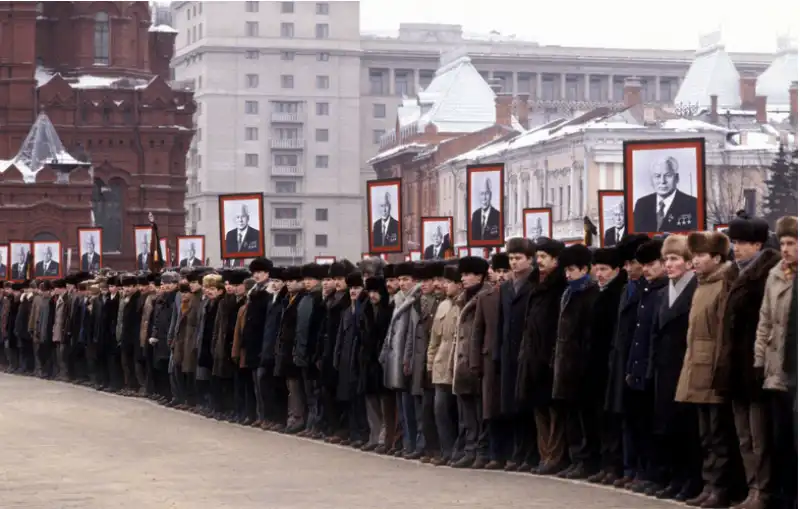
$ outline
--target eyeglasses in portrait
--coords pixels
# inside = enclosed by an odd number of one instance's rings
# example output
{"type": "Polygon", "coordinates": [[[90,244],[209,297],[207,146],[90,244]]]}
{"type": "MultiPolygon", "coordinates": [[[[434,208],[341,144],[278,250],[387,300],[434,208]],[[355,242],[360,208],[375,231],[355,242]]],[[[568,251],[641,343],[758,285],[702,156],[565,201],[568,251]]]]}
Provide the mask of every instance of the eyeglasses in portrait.
{"type": "Polygon", "coordinates": [[[402,232],[400,226],[400,218],[402,218],[401,201],[401,179],[382,179],[367,181],[367,201],[370,230],[369,235],[369,245],[371,253],[386,253],[402,251],[402,232]]]}
{"type": "Polygon", "coordinates": [[[264,245],[262,233],[263,229],[263,194],[237,194],[235,195],[223,195],[219,197],[220,216],[221,248],[222,259],[235,258],[250,258],[264,256],[264,245]]]}
{"type": "Polygon", "coordinates": [[[599,227],[601,234],[601,247],[612,247],[617,245],[626,233],[625,220],[625,200],[623,191],[611,190],[598,190],[599,227]]]}
{"type": "Polygon", "coordinates": [[[205,253],[205,236],[201,235],[193,236],[177,236],[177,249],[179,260],[179,268],[189,267],[190,268],[204,265],[205,253]]]}
{"type": "Polygon", "coordinates": [[[33,243],[33,248],[34,276],[38,278],[56,278],[61,277],[62,273],[61,260],[61,241],[38,241],[33,243]]]}
{"type": "Polygon", "coordinates": [[[421,232],[423,249],[422,258],[425,260],[440,259],[444,259],[452,248],[453,222],[452,216],[444,216],[440,217],[421,217],[421,232]]]}
{"type": "Polygon", "coordinates": [[[504,166],[500,164],[491,164],[489,165],[476,165],[467,167],[467,208],[469,220],[467,244],[471,247],[491,247],[502,245],[504,241],[504,219],[503,215],[504,179],[504,166]]]}
{"type": "Polygon", "coordinates": [[[78,242],[80,265],[80,270],[87,272],[97,272],[102,266],[102,246],[103,232],[102,228],[87,227],[85,228],[78,228],[78,242]]]}

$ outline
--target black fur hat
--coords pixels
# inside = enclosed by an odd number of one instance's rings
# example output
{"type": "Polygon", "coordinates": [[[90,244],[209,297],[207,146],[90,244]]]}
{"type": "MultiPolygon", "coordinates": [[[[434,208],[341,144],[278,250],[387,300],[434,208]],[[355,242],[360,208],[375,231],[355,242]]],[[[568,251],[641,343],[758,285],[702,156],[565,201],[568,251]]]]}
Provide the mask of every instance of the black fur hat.
{"type": "Polygon", "coordinates": [[[564,243],[560,241],[546,237],[540,237],[535,244],[535,251],[540,251],[544,252],[554,258],[558,258],[565,247],[564,243]]]}
{"type": "Polygon", "coordinates": [[[592,258],[592,254],[588,247],[582,244],[574,244],[563,249],[558,258],[560,268],[566,268],[571,266],[575,266],[579,268],[588,267],[591,265],[592,258]]]}
{"type": "Polygon", "coordinates": [[[67,283],[66,279],[57,279],[52,282],[54,288],[58,289],[62,289],[67,287],[67,283]]]}
{"type": "Polygon", "coordinates": [[[618,248],[619,252],[620,260],[622,263],[636,259],[636,253],[639,247],[651,239],[645,234],[625,234],[616,247],[618,248]]]}
{"type": "Polygon", "coordinates": [[[285,268],[283,272],[283,281],[299,281],[303,279],[302,270],[299,266],[291,266],[285,268]]]}
{"type": "Polygon", "coordinates": [[[394,266],[393,277],[397,278],[405,276],[412,277],[414,276],[414,266],[412,262],[402,262],[394,266]]]}
{"type": "Polygon", "coordinates": [[[458,267],[455,265],[445,265],[443,272],[443,277],[448,280],[457,283],[461,282],[461,276],[458,267]]]}
{"type": "Polygon", "coordinates": [[[130,274],[126,274],[120,277],[120,286],[125,287],[130,287],[135,286],[138,282],[137,276],[130,274]]]}
{"type": "Polygon", "coordinates": [[[272,269],[273,265],[272,261],[266,258],[255,258],[249,265],[249,269],[252,274],[259,271],[268,272],[272,269]]]}
{"type": "Polygon", "coordinates": [[[458,270],[460,274],[468,274],[486,275],[488,272],[489,264],[485,259],[475,256],[469,256],[458,259],[458,270]]]}
{"type": "Polygon", "coordinates": [[[347,275],[345,280],[348,288],[359,287],[363,287],[364,284],[361,272],[355,271],[347,275]]]}
{"type": "Polygon", "coordinates": [[[506,243],[506,253],[511,254],[522,254],[528,257],[534,257],[536,251],[534,243],[529,239],[522,237],[515,237],[510,239],[506,243]]]}
{"type": "Polygon", "coordinates": [[[598,248],[593,253],[593,265],[607,265],[613,268],[617,268],[621,266],[621,261],[619,251],[616,247],[611,247],[607,248],[598,248]]]}
{"type": "Polygon", "coordinates": [[[147,285],[150,283],[149,274],[140,274],[136,276],[136,284],[139,285],[147,285]]]}
{"type": "Polygon", "coordinates": [[[416,262],[414,265],[414,278],[418,280],[429,280],[434,278],[434,272],[432,266],[430,262],[416,262]]]}
{"type": "Polygon", "coordinates": [[[439,260],[434,260],[429,262],[428,262],[430,274],[430,278],[439,278],[443,277],[444,273],[444,269],[445,265],[443,261],[439,260]]]}
{"type": "Polygon", "coordinates": [[[384,278],[380,277],[370,277],[365,280],[365,290],[369,292],[372,291],[378,292],[382,292],[386,291],[386,286],[384,278]]]}
{"type": "Polygon", "coordinates": [[[285,281],[285,268],[283,267],[274,266],[269,273],[270,279],[273,279],[281,281],[285,281]]]}
{"type": "MultiPolygon", "coordinates": [[[[250,276],[246,271],[242,270],[230,270],[224,272],[223,275],[224,280],[232,285],[236,285],[243,284],[245,280],[250,276]]],[[[272,270],[270,272],[270,277],[273,277],[272,270]]]]}
{"type": "Polygon", "coordinates": [[[108,286],[120,286],[120,280],[119,276],[115,275],[108,278],[107,283],[108,286]]]}
{"type": "Polygon", "coordinates": [[[185,275],[187,282],[201,282],[204,275],[205,274],[201,271],[197,270],[192,270],[192,271],[185,275]]]}
{"type": "Polygon", "coordinates": [[[396,277],[395,274],[395,265],[393,264],[386,264],[383,268],[383,277],[386,279],[391,279],[396,277]]]}
{"type": "Polygon", "coordinates": [[[508,253],[504,252],[505,253],[496,253],[492,256],[491,265],[492,270],[496,271],[499,270],[510,270],[510,265],[508,253]]]}
{"type": "Polygon", "coordinates": [[[302,266],[301,270],[302,278],[304,279],[308,278],[312,279],[321,280],[326,278],[328,274],[328,266],[314,263],[309,263],[302,266]]]}
{"type": "Polygon", "coordinates": [[[743,242],[758,243],[764,244],[767,240],[769,236],[769,226],[767,222],[758,218],[742,219],[744,218],[736,218],[730,222],[727,230],[727,234],[730,240],[743,242]]]}
{"type": "Polygon", "coordinates": [[[348,271],[347,267],[341,262],[337,262],[330,263],[329,267],[327,277],[332,278],[344,278],[352,271],[348,271]]]}
{"type": "Polygon", "coordinates": [[[652,239],[641,244],[636,251],[635,260],[641,264],[647,264],[662,258],[662,252],[663,240],[659,239],[652,239]]]}

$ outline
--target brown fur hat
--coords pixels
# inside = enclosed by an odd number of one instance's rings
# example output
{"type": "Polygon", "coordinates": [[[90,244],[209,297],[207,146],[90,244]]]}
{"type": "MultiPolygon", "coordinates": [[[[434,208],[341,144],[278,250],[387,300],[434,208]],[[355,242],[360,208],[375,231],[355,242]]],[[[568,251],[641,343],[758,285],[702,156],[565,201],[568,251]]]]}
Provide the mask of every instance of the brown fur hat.
{"type": "Polygon", "coordinates": [[[727,260],[730,248],[730,242],[728,237],[724,233],[713,231],[705,231],[701,232],[693,232],[688,235],[688,246],[689,250],[692,254],[703,253],[707,253],[712,256],[719,255],[723,260],[727,260]]]}
{"type": "Polygon", "coordinates": [[[511,254],[517,253],[518,254],[522,254],[528,257],[535,257],[535,246],[529,239],[522,237],[509,238],[506,244],[506,253],[511,254]]]}
{"type": "Polygon", "coordinates": [[[785,236],[790,236],[796,239],[798,238],[798,220],[796,216],[786,216],[779,218],[776,224],[776,234],[779,239],[785,236]]]}
{"type": "Polygon", "coordinates": [[[671,234],[664,239],[662,247],[662,257],[666,257],[668,255],[676,255],[681,257],[687,261],[691,259],[691,254],[688,245],[688,239],[686,235],[675,234],[671,234]]]}

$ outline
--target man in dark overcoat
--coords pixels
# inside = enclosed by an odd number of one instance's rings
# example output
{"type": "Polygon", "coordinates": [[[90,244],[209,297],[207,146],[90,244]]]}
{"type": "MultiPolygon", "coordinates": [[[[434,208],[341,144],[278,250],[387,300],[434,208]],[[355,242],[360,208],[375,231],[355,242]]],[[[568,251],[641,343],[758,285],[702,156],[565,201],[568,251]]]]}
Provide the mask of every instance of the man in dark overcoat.
{"type": "Polygon", "coordinates": [[[278,431],[285,427],[286,409],[286,388],[284,379],[275,375],[276,359],[276,348],[281,326],[281,320],[288,300],[287,296],[288,292],[285,281],[285,271],[279,267],[274,267],[270,273],[270,290],[272,297],[272,301],[269,306],[266,317],[256,384],[257,396],[257,408],[262,408],[259,418],[263,421],[261,425],[262,429],[278,431]]]}
{"type": "Polygon", "coordinates": [[[167,402],[171,407],[179,403],[173,399],[170,383],[169,372],[170,348],[167,336],[174,312],[179,312],[175,302],[181,297],[178,291],[178,283],[179,275],[174,272],[167,272],[161,275],[161,290],[154,303],[148,342],[152,350],[152,365],[153,387],[156,394],[160,397],[162,402],[167,402]]]}
{"type": "Polygon", "coordinates": [[[240,365],[238,376],[240,381],[240,401],[244,401],[244,415],[240,419],[240,423],[244,425],[251,425],[257,421],[255,400],[256,396],[255,385],[259,363],[266,317],[271,300],[271,296],[267,290],[270,272],[273,267],[272,261],[266,258],[256,258],[248,266],[255,284],[247,294],[247,307],[244,317],[244,323],[242,329],[242,347],[244,360],[240,365]]]}
{"type": "Polygon", "coordinates": [[[275,348],[275,376],[285,381],[288,394],[286,424],[282,431],[286,433],[293,434],[304,431],[307,415],[305,390],[303,382],[301,369],[295,365],[293,358],[295,342],[297,338],[298,307],[306,293],[304,287],[301,268],[292,266],[283,269],[283,279],[287,290],[285,303],[275,348]]]}

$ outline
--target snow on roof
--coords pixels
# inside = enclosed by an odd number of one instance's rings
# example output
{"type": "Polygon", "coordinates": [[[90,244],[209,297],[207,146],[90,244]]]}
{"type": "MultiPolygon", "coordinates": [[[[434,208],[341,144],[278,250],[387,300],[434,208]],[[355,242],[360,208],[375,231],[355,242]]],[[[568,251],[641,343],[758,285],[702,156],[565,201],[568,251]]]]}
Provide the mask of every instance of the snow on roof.
{"type": "Polygon", "coordinates": [[[388,158],[406,151],[416,150],[415,151],[421,150],[427,147],[427,144],[417,143],[410,143],[406,144],[395,146],[381,152],[367,161],[367,164],[374,164],[388,158]]]}
{"type": "MultiPolygon", "coordinates": [[[[86,74],[73,77],[71,76],[62,76],[72,88],[84,89],[99,88],[145,88],[151,80],[142,78],[135,78],[123,76],[98,76],[86,74]]],[[[47,69],[41,67],[37,67],[35,73],[35,77],[38,87],[43,86],[58,73],[53,73],[47,69]]]]}
{"type": "Polygon", "coordinates": [[[697,51],[694,59],[674,99],[674,104],[696,104],[701,107],[710,107],[710,95],[716,95],[718,99],[718,108],[731,108],[740,106],[740,77],[739,73],[721,41],[720,34],[712,34],[701,41],[704,47],[697,51]]]}
{"type": "Polygon", "coordinates": [[[788,37],[781,37],[779,41],[779,47],[775,58],[767,69],[757,78],[756,94],[766,96],[768,108],[780,107],[789,105],[789,89],[792,82],[798,79],[798,50],[796,41],[788,37]]]}
{"type": "Polygon", "coordinates": [[[661,128],[666,129],[671,129],[679,131],[688,131],[693,132],[708,131],[727,132],[729,130],[720,126],[697,120],[682,118],[678,118],[676,119],[671,119],[663,121],[660,125],[661,128]]]}
{"type": "Polygon", "coordinates": [[[148,30],[150,32],[173,33],[176,34],[179,32],[171,26],[164,24],[158,25],[151,25],[148,30]]]}

